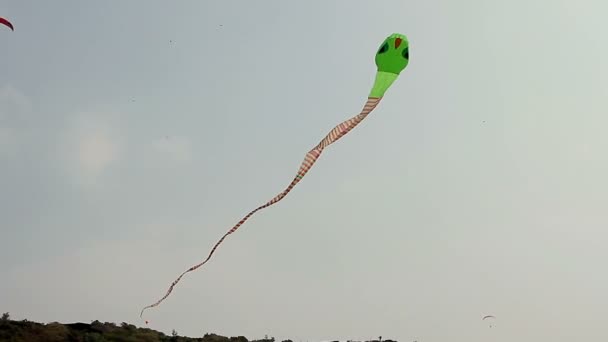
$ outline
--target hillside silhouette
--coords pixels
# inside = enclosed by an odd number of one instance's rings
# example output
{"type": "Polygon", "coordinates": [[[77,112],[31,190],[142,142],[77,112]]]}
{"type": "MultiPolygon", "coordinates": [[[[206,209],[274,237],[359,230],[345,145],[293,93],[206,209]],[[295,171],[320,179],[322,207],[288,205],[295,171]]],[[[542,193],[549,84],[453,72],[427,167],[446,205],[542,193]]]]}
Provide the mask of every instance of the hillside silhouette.
{"type": "MultiPolygon", "coordinates": [[[[227,337],[211,333],[207,333],[200,338],[180,336],[174,329],[171,336],[148,328],[140,328],[122,321],[120,325],[110,322],[103,323],[96,320],[90,323],[66,323],[52,322],[47,324],[30,321],[26,319],[18,321],[10,319],[10,313],[4,313],[0,320],[0,341],[23,342],[60,342],[64,341],[75,342],[108,342],[112,341],[129,342],[137,342],[141,341],[148,342],[164,341],[181,342],[199,341],[204,342],[278,342],[272,337],[265,337],[264,339],[250,340],[243,336],[227,337]]],[[[390,340],[372,340],[364,342],[397,342],[390,340]]],[[[291,340],[284,340],[281,342],[294,342],[291,340]]]]}

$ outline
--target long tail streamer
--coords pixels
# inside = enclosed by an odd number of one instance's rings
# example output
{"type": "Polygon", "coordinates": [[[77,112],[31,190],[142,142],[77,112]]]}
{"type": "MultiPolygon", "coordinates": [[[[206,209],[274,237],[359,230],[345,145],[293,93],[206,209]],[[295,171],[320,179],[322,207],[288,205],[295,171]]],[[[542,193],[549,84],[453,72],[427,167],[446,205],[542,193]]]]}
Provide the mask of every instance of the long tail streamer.
{"type": "Polygon", "coordinates": [[[312,167],[321,154],[324,148],[335,142],[346,134],[359,124],[377,105],[381,99],[370,97],[359,114],[339,124],[330,131],[320,143],[307,153],[296,176],[287,188],[265,204],[258,207],[250,212],[244,217],[232,228],[226,233],[219,240],[214,246],[205,260],[191,267],[185,271],[172,283],[164,296],[155,303],[147,306],[142,309],[140,316],[141,317],[146,309],[157,306],[169,296],[175,286],[185,274],[194,271],[208,262],[217,248],[224,240],[229,235],[233,233],[248,219],[255,213],[260,210],[275,204],[286,196],[305,175],[312,167]]]}

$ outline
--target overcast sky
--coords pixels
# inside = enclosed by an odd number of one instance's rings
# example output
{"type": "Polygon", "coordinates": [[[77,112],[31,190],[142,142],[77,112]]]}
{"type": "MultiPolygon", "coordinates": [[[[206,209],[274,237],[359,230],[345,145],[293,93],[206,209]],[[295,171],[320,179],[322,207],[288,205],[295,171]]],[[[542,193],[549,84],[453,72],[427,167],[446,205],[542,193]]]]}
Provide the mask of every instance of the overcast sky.
{"type": "Polygon", "coordinates": [[[144,313],[150,328],[194,337],[209,333],[308,341],[384,338],[405,341],[607,341],[605,309],[608,305],[608,207],[608,116],[608,27],[606,2],[539,0],[497,1],[159,1],[22,1],[0,1],[0,15],[12,21],[16,31],[0,28],[0,310],[17,319],[69,322],[98,320],[146,326],[138,312],[161,297],[178,274],[204,259],[215,242],[249,211],[272,198],[292,180],[304,156],[336,124],[360,112],[375,76],[374,53],[386,36],[399,31],[410,39],[410,63],[373,113],[351,133],[327,149],[309,173],[283,201],[256,214],[222,244],[210,263],[185,277],[165,303],[144,313]],[[491,329],[485,315],[497,316],[491,329]]]}

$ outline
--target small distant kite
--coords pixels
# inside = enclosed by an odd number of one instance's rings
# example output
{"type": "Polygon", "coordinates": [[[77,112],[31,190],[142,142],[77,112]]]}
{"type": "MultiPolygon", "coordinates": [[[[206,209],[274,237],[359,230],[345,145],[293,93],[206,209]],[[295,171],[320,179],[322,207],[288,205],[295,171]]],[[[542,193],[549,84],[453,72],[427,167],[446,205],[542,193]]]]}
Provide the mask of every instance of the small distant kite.
{"type": "Polygon", "coordinates": [[[8,27],[13,31],[14,31],[14,28],[11,22],[4,18],[0,17],[0,24],[2,24],[8,27]]]}
{"type": "Polygon", "coordinates": [[[164,296],[155,303],[143,308],[140,314],[141,318],[145,309],[157,306],[170,295],[174,287],[186,273],[193,271],[204,265],[211,257],[217,248],[227,236],[233,233],[250,217],[256,212],[272,205],[284,198],[306,174],[310,170],[325,148],[345,135],[359,124],[379,103],[387,90],[409,63],[409,43],[405,35],[395,33],[386,38],[380,46],[375,55],[375,62],[377,69],[374,83],[363,108],[359,114],[339,124],[332,129],[321,142],[307,153],[295,177],[286,189],[264,204],[251,211],[226,233],[221,238],[214,246],[205,260],[198,264],[193,266],[185,271],[172,283],[164,296]]]}
{"type": "MultiPolygon", "coordinates": [[[[487,315],[483,317],[482,320],[483,321],[487,319],[495,319],[495,316],[491,315],[487,315]]],[[[491,329],[492,325],[491,322],[489,326],[491,329]]]]}

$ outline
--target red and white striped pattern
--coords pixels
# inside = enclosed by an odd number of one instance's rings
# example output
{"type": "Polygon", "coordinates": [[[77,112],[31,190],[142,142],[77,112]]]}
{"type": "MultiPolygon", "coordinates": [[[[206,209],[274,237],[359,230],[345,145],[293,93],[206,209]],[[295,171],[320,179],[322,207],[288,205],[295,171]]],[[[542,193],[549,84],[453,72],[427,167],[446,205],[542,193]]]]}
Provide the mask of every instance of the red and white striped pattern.
{"type": "Polygon", "coordinates": [[[227,236],[233,233],[248,219],[255,213],[260,210],[270,206],[284,198],[306,174],[312,167],[322,152],[324,148],[335,142],[349,132],[363,120],[377,105],[382,98],[368,98],[368,99],[360,114],[339,124],[331,130],[319,144],[307,153],[296,176],[286,189],[265,204],[260,206],[253,210],[244,217],[217,242],[211,250],[207,258],[202,262],[193,266],[184,272],[173,282],[164,296],[155,303],[143,308],[140,314],[142,316],[144,310],[157,306],[170,295],[174,287],[186,273],[193,271],[204,265],[211,257],[217,248],[227,236]]]}

